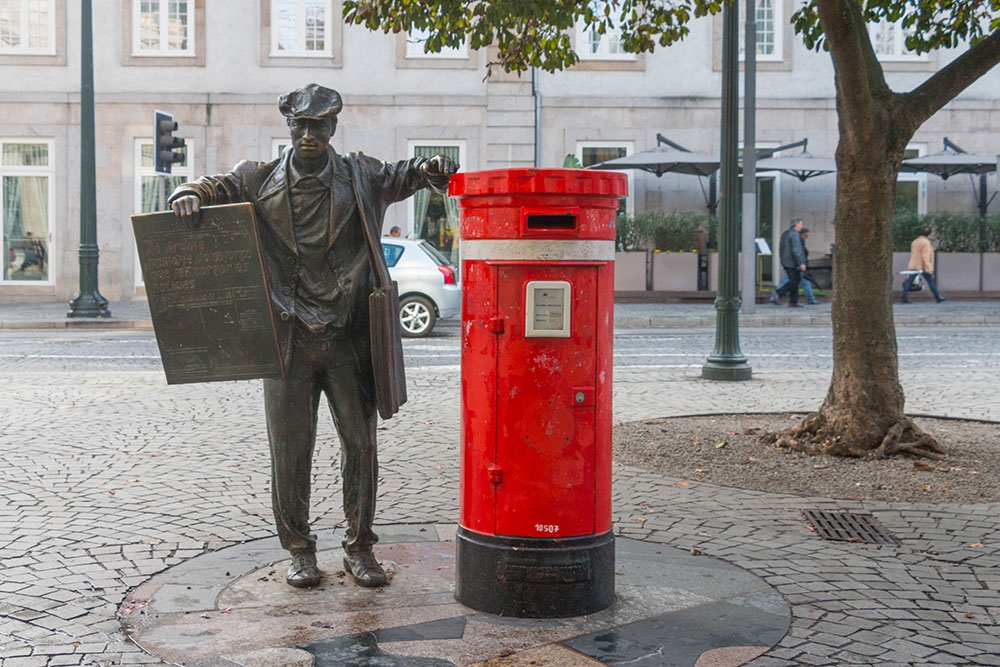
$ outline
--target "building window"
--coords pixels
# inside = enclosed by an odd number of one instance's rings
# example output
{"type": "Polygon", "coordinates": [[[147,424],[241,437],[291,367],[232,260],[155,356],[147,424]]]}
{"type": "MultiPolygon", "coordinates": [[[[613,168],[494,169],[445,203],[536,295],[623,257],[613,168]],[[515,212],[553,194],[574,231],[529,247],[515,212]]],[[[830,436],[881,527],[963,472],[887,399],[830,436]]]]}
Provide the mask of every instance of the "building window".
{"type": "MultiPolygon", "coordinates": [[[[193,168],[188,157],[193,149],[190,140],[186,138],[185,161],[173,163],[170,176],[160,176],[155,173],[153,146],[151,138],[144,138],[135,140],[135,186],[133,210],[136,214],[166,210],[165,201],[161,201],[160,192],[160,179],[165,179],[165,196],[169,196],[180,184],[193,179],[193,168]]],[[[135,254],[136,268],[136,285],[143,285],[137,250],[135,254]]]]}
{"type": "MultiPolygon", "coordinates": [[[[596,27],[586,27],[581,21],[576,24],[576,51],[581,60],[624,60],[633,61],[637,59],[637,54],[625,52],[623,48],[621,30],[618,17],[612,11],[613,26],[607,29],[602,35],[596,27]]],[[[598,1],[594,3],[593,7],[595,14],[603,14],[606,3],[598,1]]]]}
{"type": "Polygon", "coordinates": [[[332,10],[332,0],[271,0],[271,56],[317,56],[330,57],[333,47],[329,26],[331,21],[336,20],[332,10]]]}
{"type": "MultiPolygon", "coordinates": [[[[576,151],[576,157],[584,168],[609,160],[627,156],[633,152],[633,142],[626,142],[589,141],[591,142],[577,142],[576,151]]],[[[620,199],[619,214],[634,215],[633,197],[624,197],[620,199]]],[[[632,170],[622,170],[628,179],[628,192],[633,194],[633,175],[632,170]]]]}
{"type": "MultiPolygon", "coordinates": [[[[899,214],[907,211],[919,215],[924,215],[927,211],[927,174],[916,172],[899,172],[897,179],[897,187],[895,213],[899,214]]],[[[910,144],[904,152],[904,159],[922,156],[926,154],[926,144],[910,144]]]]}
{"type": "MultiPolygon", "coordinates": [[[[756,34],[756,61],[779,61],[783,59],[782,50],[783,46],[782,15],[783,0],[756,0],[756,12],[755,16],[756,34]]],[[[745,32],[740,25],[739,38],[740,61],[744,60],[745,48],[745,32]]]]}
{"type": "Polygon", "coordinates": [[[868,26],[870,39],[877,58],[882,61],[917,61],[926,60],[926,54],[918,54],[907,48],[905,42],[907,31],[899,21],[894,22],[883,19],[877,23],[872,23],[868,26]]]}
{"type": "Polygon", "coordinates": [[[52,143],[48,141],[0,140],[0,222],[2,222],[3,282],[50,282],[49,261],[53,202],[51,185],[53,176],[52,143]]]}
{"type": "Polygon", "coordinates": [[[139,56],[194,56],[194,0],[133,0],[133,54],[139,56]]]}
{"type": "Polygon", "coordinates": [[[55,0],[0,0],[0,54],[35,54],[52,55],[56,54],[55,43],[55,0]]]}
{"type": "MultiPolygon", "coordinates": [[[[423,188],[413,196],[410,208],[410,238],[423,239],[439,250],[455,265],[458,261],[458,237],[459,217],[457,201],[453,198],[423,188]]],[[[409,154],[413,157],[421,157],[430,158],[440,154],[460,164],[465,163],[465,141],[428,140],[430,141],[409,141],[409,154]]]]}
{"type": "Polygon", "coordinates": [[[468,48],[466,42],[459,47],[449,47],[445,46],[438,52],[425,52],[425,45],[429,35],[429,31],[415,29],[406,35],[406,44],[405,57],[409,59],[418,59],[422,58],[433,59],[468,59],[468,48]]]}

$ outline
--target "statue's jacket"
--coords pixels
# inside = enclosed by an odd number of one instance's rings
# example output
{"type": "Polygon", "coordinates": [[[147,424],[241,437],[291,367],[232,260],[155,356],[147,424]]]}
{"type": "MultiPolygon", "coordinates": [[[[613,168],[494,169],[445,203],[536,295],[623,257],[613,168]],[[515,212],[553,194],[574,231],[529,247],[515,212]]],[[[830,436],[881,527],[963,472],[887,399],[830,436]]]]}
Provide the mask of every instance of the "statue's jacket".
{"type": "MultiPolygon", "coordinates": [[[[388,273],[379,240],[386,210],[390,204],[405,199],[426,186],[440,193],[446,192],[448,176],[427,173],[421,168],[426,157],[388,163],[358,153],[341,156],[329,148],[332,169],[327,258],[338,283],[330,286],[332,296],[340,293],[339,303],[345,304],[344,323],[357,345],[359,361],[370,361],[373,355],[392,354],[392,350],[372,350],[368,332],[371,325],[368,298],[374,287],[376,272],[388,273]],[[334,243],[347,226],[368,224],[370,244],[346,256],[334,243]]],[[[299,256],[293,224],[289,177],[291,150],[287,150],[280,158],[269,162],[240,161],[228,174],[201,177],[195,181],[180,185],[170,196],[169,203],[185,195],[197,195],[202,206],[247,202],[254,206],[267,282],[283,366],[287,368],[291,360],[296,307],[299,256]]],[[[399,347],[398,326],[385,322],[382,330],[397,331],[395,346],[399,347]]],[[[376,386],[377,393],[385,388],[376,386]]]]}

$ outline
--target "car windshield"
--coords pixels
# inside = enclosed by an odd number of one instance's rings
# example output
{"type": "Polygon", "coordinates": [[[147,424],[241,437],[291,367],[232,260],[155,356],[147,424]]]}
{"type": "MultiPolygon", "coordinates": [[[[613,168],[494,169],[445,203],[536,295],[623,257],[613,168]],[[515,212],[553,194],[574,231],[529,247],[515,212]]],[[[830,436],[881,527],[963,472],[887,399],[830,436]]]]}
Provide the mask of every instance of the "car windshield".
{"type": "Polygon", "coordinates": [[[421,241],[419,245],[422,250],[427,254],[440,266],[451,266],[451,262],[445,255],[425,241],[421,241]]]}

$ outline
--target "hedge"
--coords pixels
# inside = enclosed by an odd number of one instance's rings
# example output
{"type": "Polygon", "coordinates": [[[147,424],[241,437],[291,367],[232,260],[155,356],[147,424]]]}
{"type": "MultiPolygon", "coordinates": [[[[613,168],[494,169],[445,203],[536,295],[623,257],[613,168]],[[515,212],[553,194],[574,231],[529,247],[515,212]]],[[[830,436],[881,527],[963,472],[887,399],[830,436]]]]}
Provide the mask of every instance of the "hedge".
{"type": "Polygon", "coordinates": [[[632,216],[620,215],[617,222],[616,247],[618,251],[639,251],[649,249],[664,251],[691,251],[697,249],[698,244],[697,237],[699,231],[708,232],[708,241],[711,245],[714,228],[713,220],[708,215],[690,211],[680,211],[668,213],[660,211],[649,211],[632,216]]]}
{"type": "Polygon", "coordinates": [[[893,250],[897,252],[909,252],[912,241],[917,237],[924,225],[932,228],[932,237],[939,252],[1000,252],[1000,215],[993,215],[982,218],[974,214],[939,211],[920,216],[909,210],[904,210],[897,213],[893,221],[893,250]]]}

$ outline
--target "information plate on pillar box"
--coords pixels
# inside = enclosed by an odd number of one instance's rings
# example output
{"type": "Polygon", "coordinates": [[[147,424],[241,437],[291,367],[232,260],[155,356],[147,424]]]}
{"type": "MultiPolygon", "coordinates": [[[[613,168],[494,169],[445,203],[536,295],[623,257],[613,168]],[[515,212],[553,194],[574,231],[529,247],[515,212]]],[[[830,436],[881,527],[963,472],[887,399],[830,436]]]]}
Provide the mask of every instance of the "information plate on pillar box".
{"type": "Polygon", "coordinates": [[[168,384],[282,377],[282,369],[252,205],[234,204],[202,208],[201,224],[193,230],[171,212],[134,215],[132,219],[150,312],[168,384]]]}

